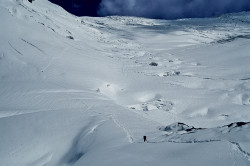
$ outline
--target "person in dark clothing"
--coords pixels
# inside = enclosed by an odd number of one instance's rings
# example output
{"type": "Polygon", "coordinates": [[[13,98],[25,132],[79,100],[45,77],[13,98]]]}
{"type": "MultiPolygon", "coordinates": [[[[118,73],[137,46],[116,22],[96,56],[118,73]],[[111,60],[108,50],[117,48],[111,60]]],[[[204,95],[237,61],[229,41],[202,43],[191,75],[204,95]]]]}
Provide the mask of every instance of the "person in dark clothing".
{"type": "Polygon", "coordinates": [[[146,136],[143,136],[144,143],[145,142],[147,142],[147,140],[146,136]]]}

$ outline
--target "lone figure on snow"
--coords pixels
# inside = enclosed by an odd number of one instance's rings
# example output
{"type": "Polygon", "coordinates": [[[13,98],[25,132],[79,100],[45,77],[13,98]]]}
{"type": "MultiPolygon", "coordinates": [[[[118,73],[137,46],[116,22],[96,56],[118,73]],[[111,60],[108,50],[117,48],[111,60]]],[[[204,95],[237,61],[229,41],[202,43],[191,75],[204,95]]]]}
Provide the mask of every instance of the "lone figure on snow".
{"type": "Polygon", "coordinates": [[[143,136],[144,143],[145,142],[147,142],[147,140],[146,136],[143,136]]]}

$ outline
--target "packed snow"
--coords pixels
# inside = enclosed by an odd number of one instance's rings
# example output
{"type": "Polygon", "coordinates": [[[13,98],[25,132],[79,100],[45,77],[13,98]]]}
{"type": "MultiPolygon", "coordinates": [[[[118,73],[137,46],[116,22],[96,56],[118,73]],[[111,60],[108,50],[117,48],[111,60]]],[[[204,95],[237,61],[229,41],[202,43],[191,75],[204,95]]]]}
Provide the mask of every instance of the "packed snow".
{"type": "Polygon", "coordinates": [[[213,165],[224,166],[250,166],[250,160],[250,47],[250,12],[229,14],[214,18],[169,20],[157,20],[134,17],[126,17],[112,16],[100,18],[84,17],[77,17],[68,13],[58,6],[46,0],[37,0],[31,3],[25,0],[0,0],[0,16],[1,20],[0,31],[0,166],[134,166],[163,166],[167,165],[174,166],[190,165],[195,166],[209,166],[213,165]],[[143,136],[147,136],[147,141],[143,142],[143,136]]]}

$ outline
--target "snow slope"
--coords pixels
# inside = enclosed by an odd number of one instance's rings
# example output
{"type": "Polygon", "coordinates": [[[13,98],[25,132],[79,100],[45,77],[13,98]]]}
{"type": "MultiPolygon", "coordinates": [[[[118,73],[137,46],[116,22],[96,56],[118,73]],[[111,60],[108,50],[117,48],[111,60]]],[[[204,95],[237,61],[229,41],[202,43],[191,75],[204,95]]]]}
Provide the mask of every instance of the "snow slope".
{"type": "Polygon", "coordinates": [[[155,20],[132,17],[119,17],[115,16],[102,18],[80,17],[73,16],[57,6],[45,0],[31,2],[20,0],[1,0],[0,5],[0,15],[1,19],[0,30],[0,166],[75,166],[82,165],[95,166],[160,165],[180,166],[185,165],[218,165],[222,166],[235,165],[245,166],[250,165],[250,124],[238,122],[250,122],[250,59],[249,55],[250,47],[250,13],[242,13],[225,15],[217,18],[172,20],[155,20]],[[143,135],[147,136],[148,143],[143,143],[143,135]]]}

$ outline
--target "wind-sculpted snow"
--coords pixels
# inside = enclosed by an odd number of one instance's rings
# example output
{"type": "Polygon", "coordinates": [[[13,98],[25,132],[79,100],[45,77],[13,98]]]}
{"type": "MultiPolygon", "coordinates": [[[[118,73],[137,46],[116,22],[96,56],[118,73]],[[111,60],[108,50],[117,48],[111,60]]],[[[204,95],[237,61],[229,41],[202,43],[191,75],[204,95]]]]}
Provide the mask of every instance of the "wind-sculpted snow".
{"type": "Polygon", "coordinates": [[[112,16],[99,18],[73,16],[62,9],[46,0],[38,0],[31,3],[24,0],[6,0],[0,2],[0,17],[1,21],[0,36],[0,166],[108,166],[113,165],[118,166],[152,166],[179,165],[206,166],[216,165],[225,166],[232,165],[249,166],[250,140],[249,135],[250,83],[249,32],[250,14],[246,12],[226,15],[217,18],[170,20],[160,20],[129,17],[112,16]],[[143,142],[143,136],[147,136],[147,141],[143,142]]]}
{"type": "Polygon", "coordinates": [[[227,141],[231,145],[233,150],[238,152],[244,158],[249,161],[250,159],[250,154],[248,149],[245,149],[244,145],[249,143],[250,142],[250,138],[248,133],[250,130],[250,122],[236,122],[221,127],[211,128],[196,128],[192,126],[189,126],[183,123],[175,123],[165,127],[160,128],[160,130],[162,130],[166,132],[166,133],[162,138],[158,138],[151,143],[167,142],[180,143],[200,143],[223,142],[227,141]],[[241,147],[243,146],[244,148],[241,147]]]}
{"type": "Polygon", "coordinates": [[[178,122],[165,127],[165,128],[160,127],[160,130],[162,130],[166,132],[165,139],[167,141],[178,143],[197,143],[208,142],[219,141],[240,142],[249,142],[250,140],[247,133],[250,129],[250,122],[241,122],[231,123],[231,124],[220,127],[212,128],[196,128],[192,126],[189,126],[183,123],[178,122]]]}

